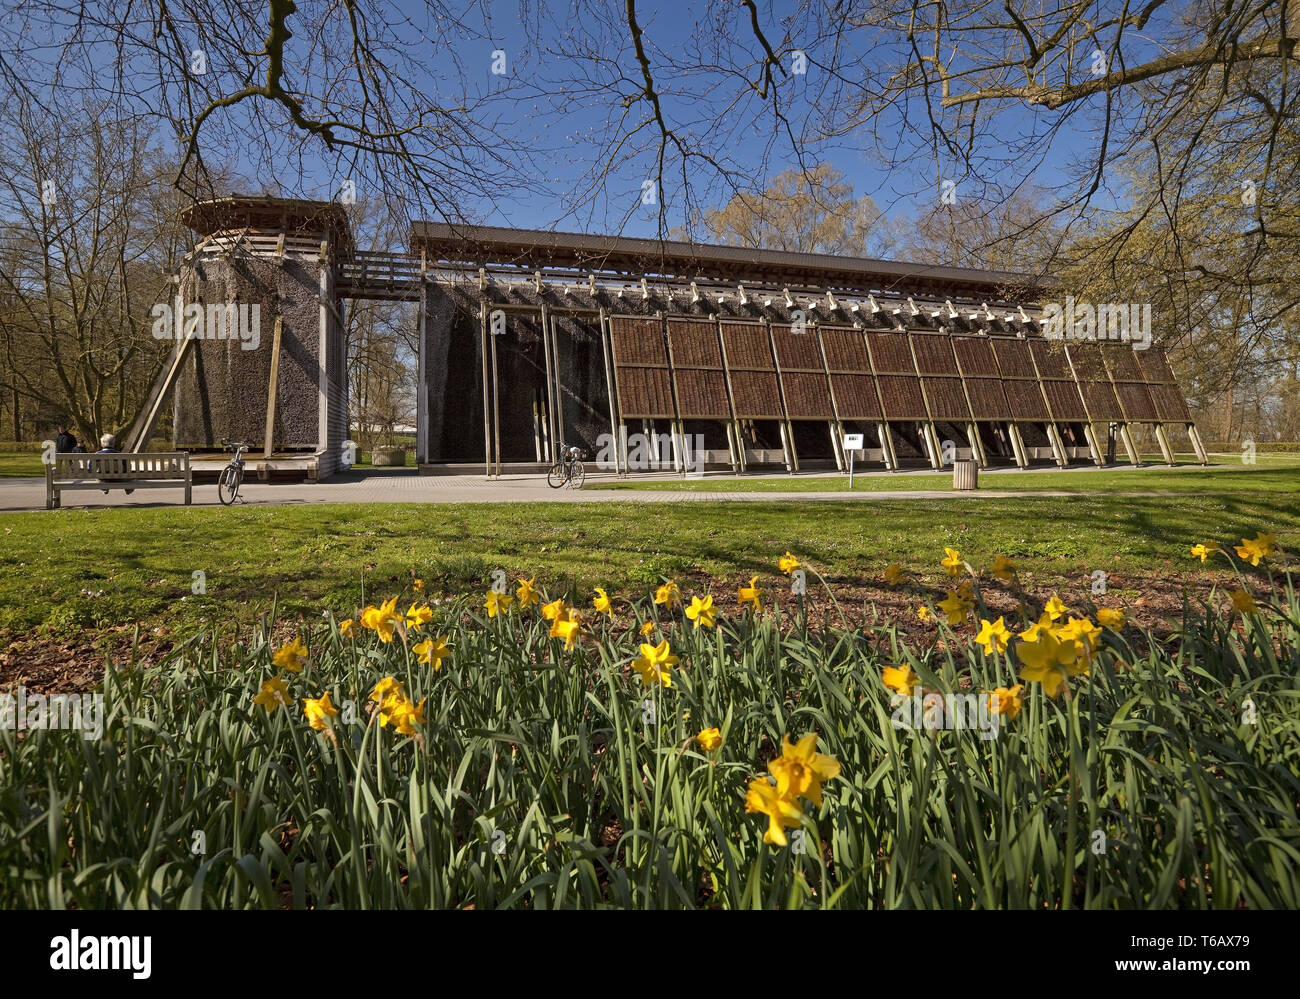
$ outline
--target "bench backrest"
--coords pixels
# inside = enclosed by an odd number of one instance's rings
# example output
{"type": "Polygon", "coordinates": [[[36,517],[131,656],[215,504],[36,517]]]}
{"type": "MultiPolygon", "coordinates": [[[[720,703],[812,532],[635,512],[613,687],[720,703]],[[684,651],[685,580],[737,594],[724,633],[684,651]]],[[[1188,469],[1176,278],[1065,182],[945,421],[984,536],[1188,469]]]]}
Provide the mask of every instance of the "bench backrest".
{"type": "Polygon", "coordinates": [[[188,452],[164,453],[151,453],[83,454],[79,453],[58,453],[53,456],[53,462],[46,465],[46,479],[59,479],[88,477],[109,478],[120,477],[125,478],[186,479],[190,473],[188,452]]]}

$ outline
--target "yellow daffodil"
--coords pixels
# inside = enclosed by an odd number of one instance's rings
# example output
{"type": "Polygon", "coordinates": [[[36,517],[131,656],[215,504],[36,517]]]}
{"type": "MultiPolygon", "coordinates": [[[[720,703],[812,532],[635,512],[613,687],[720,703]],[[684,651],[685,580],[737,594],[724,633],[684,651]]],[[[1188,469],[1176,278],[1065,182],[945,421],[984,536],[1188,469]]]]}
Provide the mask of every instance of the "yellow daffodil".
{"type": "Polygon", "coordinates": [[[1126,615],[1122,610],[1110,608],[1099,608],[1096,616],[1099,624],[1103,626],[1108,627],[1115,631],[1120,631],[1126,626],[1126,615]]]}
{"type": "Polygon", "coordinates": [[[310,726],[317,731],[322,731],[330,727],[332,717],[339,714],[338,709],[332,705],[329,691],[326,691],[319,699],[304,698],[304,714],[310,726]]]}
{"type": "Polygon", "coordinates": [[[700,747],[706,752],[711,752],[717,749],[722,743],[722,738],[720,730],[715,727],[702,730],[697,736],[696,740],[700,747]]]}
{"type": "Polygon", "coordinates": [[[957,592],[949,590],[945,599],[937,605],[944,613],[950,626],[955,627],[964,623],[972,608],[971,603],[960,596],[957,592]]]}
{"type": "Polygon", "coordinates": [[[553,620],[550,632],[550,637],[563,638],[565,643],[564,647],[566,651],[571,650],[580,630],[580,622],[575,615],[567,614],[563,618],[557,617],[553,620]]]}
{"type": "Polygon", "coordinates": [[[886,582],[890,585],[898,585],[904,580],[904,573],[899,564],[895,562],[888,565],[885,569],[883,575],[886,582]]]}
{"type": "Polygon", "coordinates": [[[424,724],[424,706],[427,700],[423,698],[417,706],[408,699],[403,697],[389,703],[381,714],[380,721],[381,725],[392,724],[399,734],[410,736],[416,734],[414,724],[424,724]]]}
{"type": "Polygon", "coordinates": [[[1199,557],[1203,564],[1212,552],[1211,548],[1203,543],[1199,543],[1190,547],[1190,552],[1193,557],[1199,557]]]}
{"type": "Polygon", "coordinates": [[[657,626],[655,621],[648,620],[639,628],[641,636],[649,636],[654,632],[657,626]]]}
{"type": "Polygon", "coordinates": [[[784,846],[788,843],[784,829],[800,826],[804,814],[795,799],[781,795],[776,786],[766,776],[754,778],[750,783],[747,791],[745,805],[747,813],[760,813],[768,816],[769,824],[763,838],[765,843],[784,846]]]}
{"type": "Polygon", "coordinates": [[[1009,720],[1013,720],[1019,713],[1023,705],[1022,695],[1023,685],[1018,684],[1010,688],[999,687],[987,693],[987,706],[989,711],[996,714],[1003,715],[1009,720]]]}
{"type": "Polygon", "coordinates": [[[535,603],[540,603],[540,597],[537,593],[534,586],[535,576],[526,580],[521,578],[515,594],[521,608],[525,608],[535,603]]]}
{"type": "Polygon", "coordinates": [[[800,564],[796,557],[788,551],[778,559],[778,567],[781,572],[788,575],[799,568],[800,564]]]}
{"type": "Polygon", "coordinates": [[[394,696],[405,697],[403,685],[393,675],[381,679],[370,692],[369,699],[377,703],[382,704],[388,699],[394,696]]]}
{"type": "Polygon", "coordinates": [[[1036,642],[1041,634],[1052,631],[1052,620],[1048,613],[1044,612],[1036,623],[1032,624],[1026,630],[1019,633],[1017,637],[1026,642],[1036,642]]]}
{"type": "Polygon", "coordinates": [[[286,682],[278,676],[262,682],[258,694],[254,696],[253,703],[262,707],[269,713],[273,712],[279,706],[289,706],[291,703],[286,682]]]}
{"type": "Polygon", "coordinates": [[[914,687],[919,684],[919,679],[910,666],[896,667],[889,666],[882,669],[882,681],[886,687],[904,696],[911,696],[914,687]]]}
{"type": "Polygon", "coordinates": [[[769,770],[776,779],[778,793],[785,797],[805,796],[820,808],[822,803],[821,782],[833,779],[839,775],[841,770],[840,764],[831,756],[815,752],[819,735],[815,733],[808,733],[796,743],[790,743],[788,735],[783,736],[783,754],[769,763],[769,770]]]}
{"type": "Polygon", "coordinates": [[[489,590],[486,595],[484,606],[488,613],[489,618],[493,618],[502,613],[508,608],[513,599],[512,595],[499,593],[494,590],[489,590]]]}
{"type": "Polygon", "coordinates": [[[693,621],[696,629],[702,626],[709,627],[716,627],[716,611],[711,594],[701,598],[697,596],[693,597],[690,607],[686,609],[685,614],[687,618],[693,621]]]}
{"type": "Polygon", "coordinates": [[[378,608],[371,606],[367,607],[363,612],[361,620],[364,627],[376,631],[382,641],[392,643],[395,628],[403,620],[396,610],[397,597],[393,597],[378,608]]]}
{"type": "Polygon", "coordinates": [[[1086,660],[1090,660],[1095,656],[1100,644],[1101,628],[1096,626],[1087,618],[1076,618],[1071,616],[1067,623],[1056,628],[1054,634],[1059,641],[1076,641],[1079,645],[1079,655],[1086,660]]]}
{"type": "Polygon", "coordinates": [[[1059,620],[1068,610],[1067,606],[1060,600],[1058,596],[1054,595],[1045,605],[1045,612],[1053,622],[1059,620]]]}
{"type": "Polygon", "coordinates": [[[1275,547],[1275,535],[1258,533],[1254,539],[1242,538],[1242,544],[1236,547],[1236,552],[1241,559],[1249,561],[1252,566],[1258,566],[1261,560],[1273,554],[1275,547]]]}
{"type": "Polygon", "coordinates": [[[986,654],[1002,653],[1006,650],[1008,641],[1012,634],[1004,626],[1004,619],[1001,615],[994,623],[981,618],[981,629],[974,640],[984,647],[986,654]]]}
{"type": "Polygon", "coordinates": [[[544,618],[549,621],[568,619],[570,608],[561,597],[557,599],[542,606],[541,611],[544,618]]]}
{"type": "Polygon", "coordinates": [[[761,610],[761,601],[762,589],[756,586],[757,576],[751,576],[748,585],[739,587],[737,593],[739,602],[743,605],[748,603],[751,604],[755,614],[761,610]]]}
{"type": "Polygon", "coordinates": [[[1011,582],[1015,579],[1017,570],[1015,562],[999,554],[995,556],[991,571],[994,577],[1005,582],[1011,582]]]}
{"type": "Polygon", "coordinates": [[[355,638],[357,631],[357,624],[351,617],[339,623],[340,634],[344,637],[349,638],[355,638]]]}
{"type": "Polygon", "coordinates": [[[425,587],[424,580],[417,578],[413,580],[413,590],[418,593],[422,593],[425,587]]]}
{"type": "Polygon", "coordinates": [[[968,602],[973,603],[975,595],[974,582],[969,579],[965,579],[957,586],[956,591],[959,597],[968,602]]]}
{"type": "Polygon", "coordinates": [[[654,604],[663,604],[669,611],[681,603],[681,596],[680,591],[676,583],[672,581],[668,581],[657,588],[654,600],[654,604]]]}
{"type": "Polygon", "coordinates": [[[1252,595],[1247,591],[1243,589],[1238,589],[1230,594],[1234,611],[1240,613],[1253,615],[1258,613],[1258,606],[1252,595]]]}
{"type": "Polygon", "coordinates": [[[948,576],[953,577],[960,575],[962,568],[962,558],[960,552],[949,547],[945,547],[945,557],[941,560],[941,564],[948,576]]]}
{"type": "Polygon", "coordinates": [[[924,623],[930,623],[933,619],[933,615],[929,607],[925,605],[921,605],[916,608],[916,612],[918,619],[924,623]]]}
{"type": "Polygon", "coordinates": [[[638,673],[644,686],[658,683],[671,688],[671,667],[677,664],[679,658],[671,653],[669,643],[666,639],[656,646],[644,643],[640,645],[641,656],[632,662],[632,666],[638,673]]]}
{"type": "Polygon", "coordinates": [[[440,670],[441,666],[441,660],[450,655],[450,650],[446,643],[445,636],[440,636],[435,639],[427,638],[413,647],[413,651],[417,654],[418,662],[432,666],[435,671],[440,670]]]}
{"type": "Polygon", "coordinates": [[[432,608],[426,605],[419,607],[414,603],[412,603],[406,614],[406,622],[409,627],[418,630],[431,621],[433,615],[432,608]]]}
{"type": "Polygon", "coordinates": [[[272,659],[274,666],[292,673],[297,673],[301,671],[307,655],[307,650],[299,637],[295,637],[294,641],[284,646],[275,652],[272,659]]]}
{"type": "Polygon", "coordinates": [[[598,613],[604,613],[612,618],[613,614],[612,603],[608,597],[604,588],[594,587],[595,596],[592,602],[594,610],[598,613]]]}
{"type": "Polygon", "coordinates": [[[1036,642],[1022,642],[1016,647],[1017,657],[1022,665],[1019,675],[1022,680],[1041,683],[1049,697],[1055,697],[1068,675],[1075,675],[1082,671],[1078,667],[1079,643],[1072,641],[1060,642],[1050,631],[1043,631],[1036,642]]]}

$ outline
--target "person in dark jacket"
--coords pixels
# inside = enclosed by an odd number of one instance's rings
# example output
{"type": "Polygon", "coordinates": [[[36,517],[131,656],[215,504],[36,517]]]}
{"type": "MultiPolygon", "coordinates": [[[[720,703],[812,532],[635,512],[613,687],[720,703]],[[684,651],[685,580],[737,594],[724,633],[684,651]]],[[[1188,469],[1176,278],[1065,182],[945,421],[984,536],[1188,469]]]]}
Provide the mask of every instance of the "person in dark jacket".
{"type": "Polygon", "coordinates": [[[70,433],[65,424],[59,424],[56,439],[56,453],[73,453],[78,445],[76,437],[70,433]]]}
{"type": "MultiPolygon", "coordinates": [[[[100,454],[117,454],[121,452],[117,447],[117,440],[114,434],[107,433],[101,436],[101,449],[95,453],[100,454]]],[[[128,488],[124,491],[128,496],[134,492],[134,488],[128,488]]],[[[109,491],[106,487],[103,491],[106,496],[109,491]]]]}

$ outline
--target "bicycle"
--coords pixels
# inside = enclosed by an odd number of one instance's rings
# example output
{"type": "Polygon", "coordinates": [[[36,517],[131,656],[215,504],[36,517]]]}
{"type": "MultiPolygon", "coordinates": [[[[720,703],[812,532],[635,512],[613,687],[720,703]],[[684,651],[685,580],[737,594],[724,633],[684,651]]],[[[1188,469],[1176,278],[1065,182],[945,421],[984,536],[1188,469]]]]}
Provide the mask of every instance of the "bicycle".
{"type": "Polygon", "coordinates": [[[552,488],[559,488],[564,485],[573,488],[581,487],[585,479],[585,470],[581,460],[586,454],[577,446],[561,445],[560,460],[553,465],[548,472],[547,479],[548,485],[552,488]]]}
{"type": "Polygon", "coordinates": [[[242,456],[249,446],[241,442],[231,442],[223,440],[222,447],[233,447],[235,451],[234,455],[228,465],[221,471],[218,481],[218,496],[222,505],[232,505],[237,498],[244,471],[245,463],[242,456]]]}

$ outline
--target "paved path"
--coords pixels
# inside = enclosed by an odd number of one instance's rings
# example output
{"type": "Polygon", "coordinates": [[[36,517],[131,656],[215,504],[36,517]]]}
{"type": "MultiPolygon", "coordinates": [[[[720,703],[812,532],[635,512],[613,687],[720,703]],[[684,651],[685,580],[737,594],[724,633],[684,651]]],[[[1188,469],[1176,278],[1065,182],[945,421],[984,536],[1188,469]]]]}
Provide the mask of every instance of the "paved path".
{"type": "MultiPolygon", "coordinates": [[[[923,499],[1057,497],[1078,495],[1078,491],[1029,491],[981,489],[970,494],[949,490],[870,490],[870,476],[861,476],[852,492],[763,491],[759,492],[645,490],[590,490],[550,489],[541,475],[506,475],[490,481],[482,475],[423,475],[400,473],[348,473],[321,483],[263,483],[247,480],[241,488],[241,502],[247,506],[264,506],[354,503],[448,503],[571,502],[614,503],[834,501],[849,502],[923,499]]],[[[106,494],[88,490],[66,491],[61,495],[64,508],[179,506],[183,498],[181,489],[147,490],[128,496],[119,489],[106,494]]],[[[43,478],[0,478],[0,512],[43,510],[46,496],[43,478]]],[[[215,483],[193,487],[193,503],[197,506],[219,506],[215,483]]],[[[1158,493],[1137,492],[1111,495],[1151,496],[1158,493]]],[[[588,475],[589,484],[606,476],[588,475]]]]}

